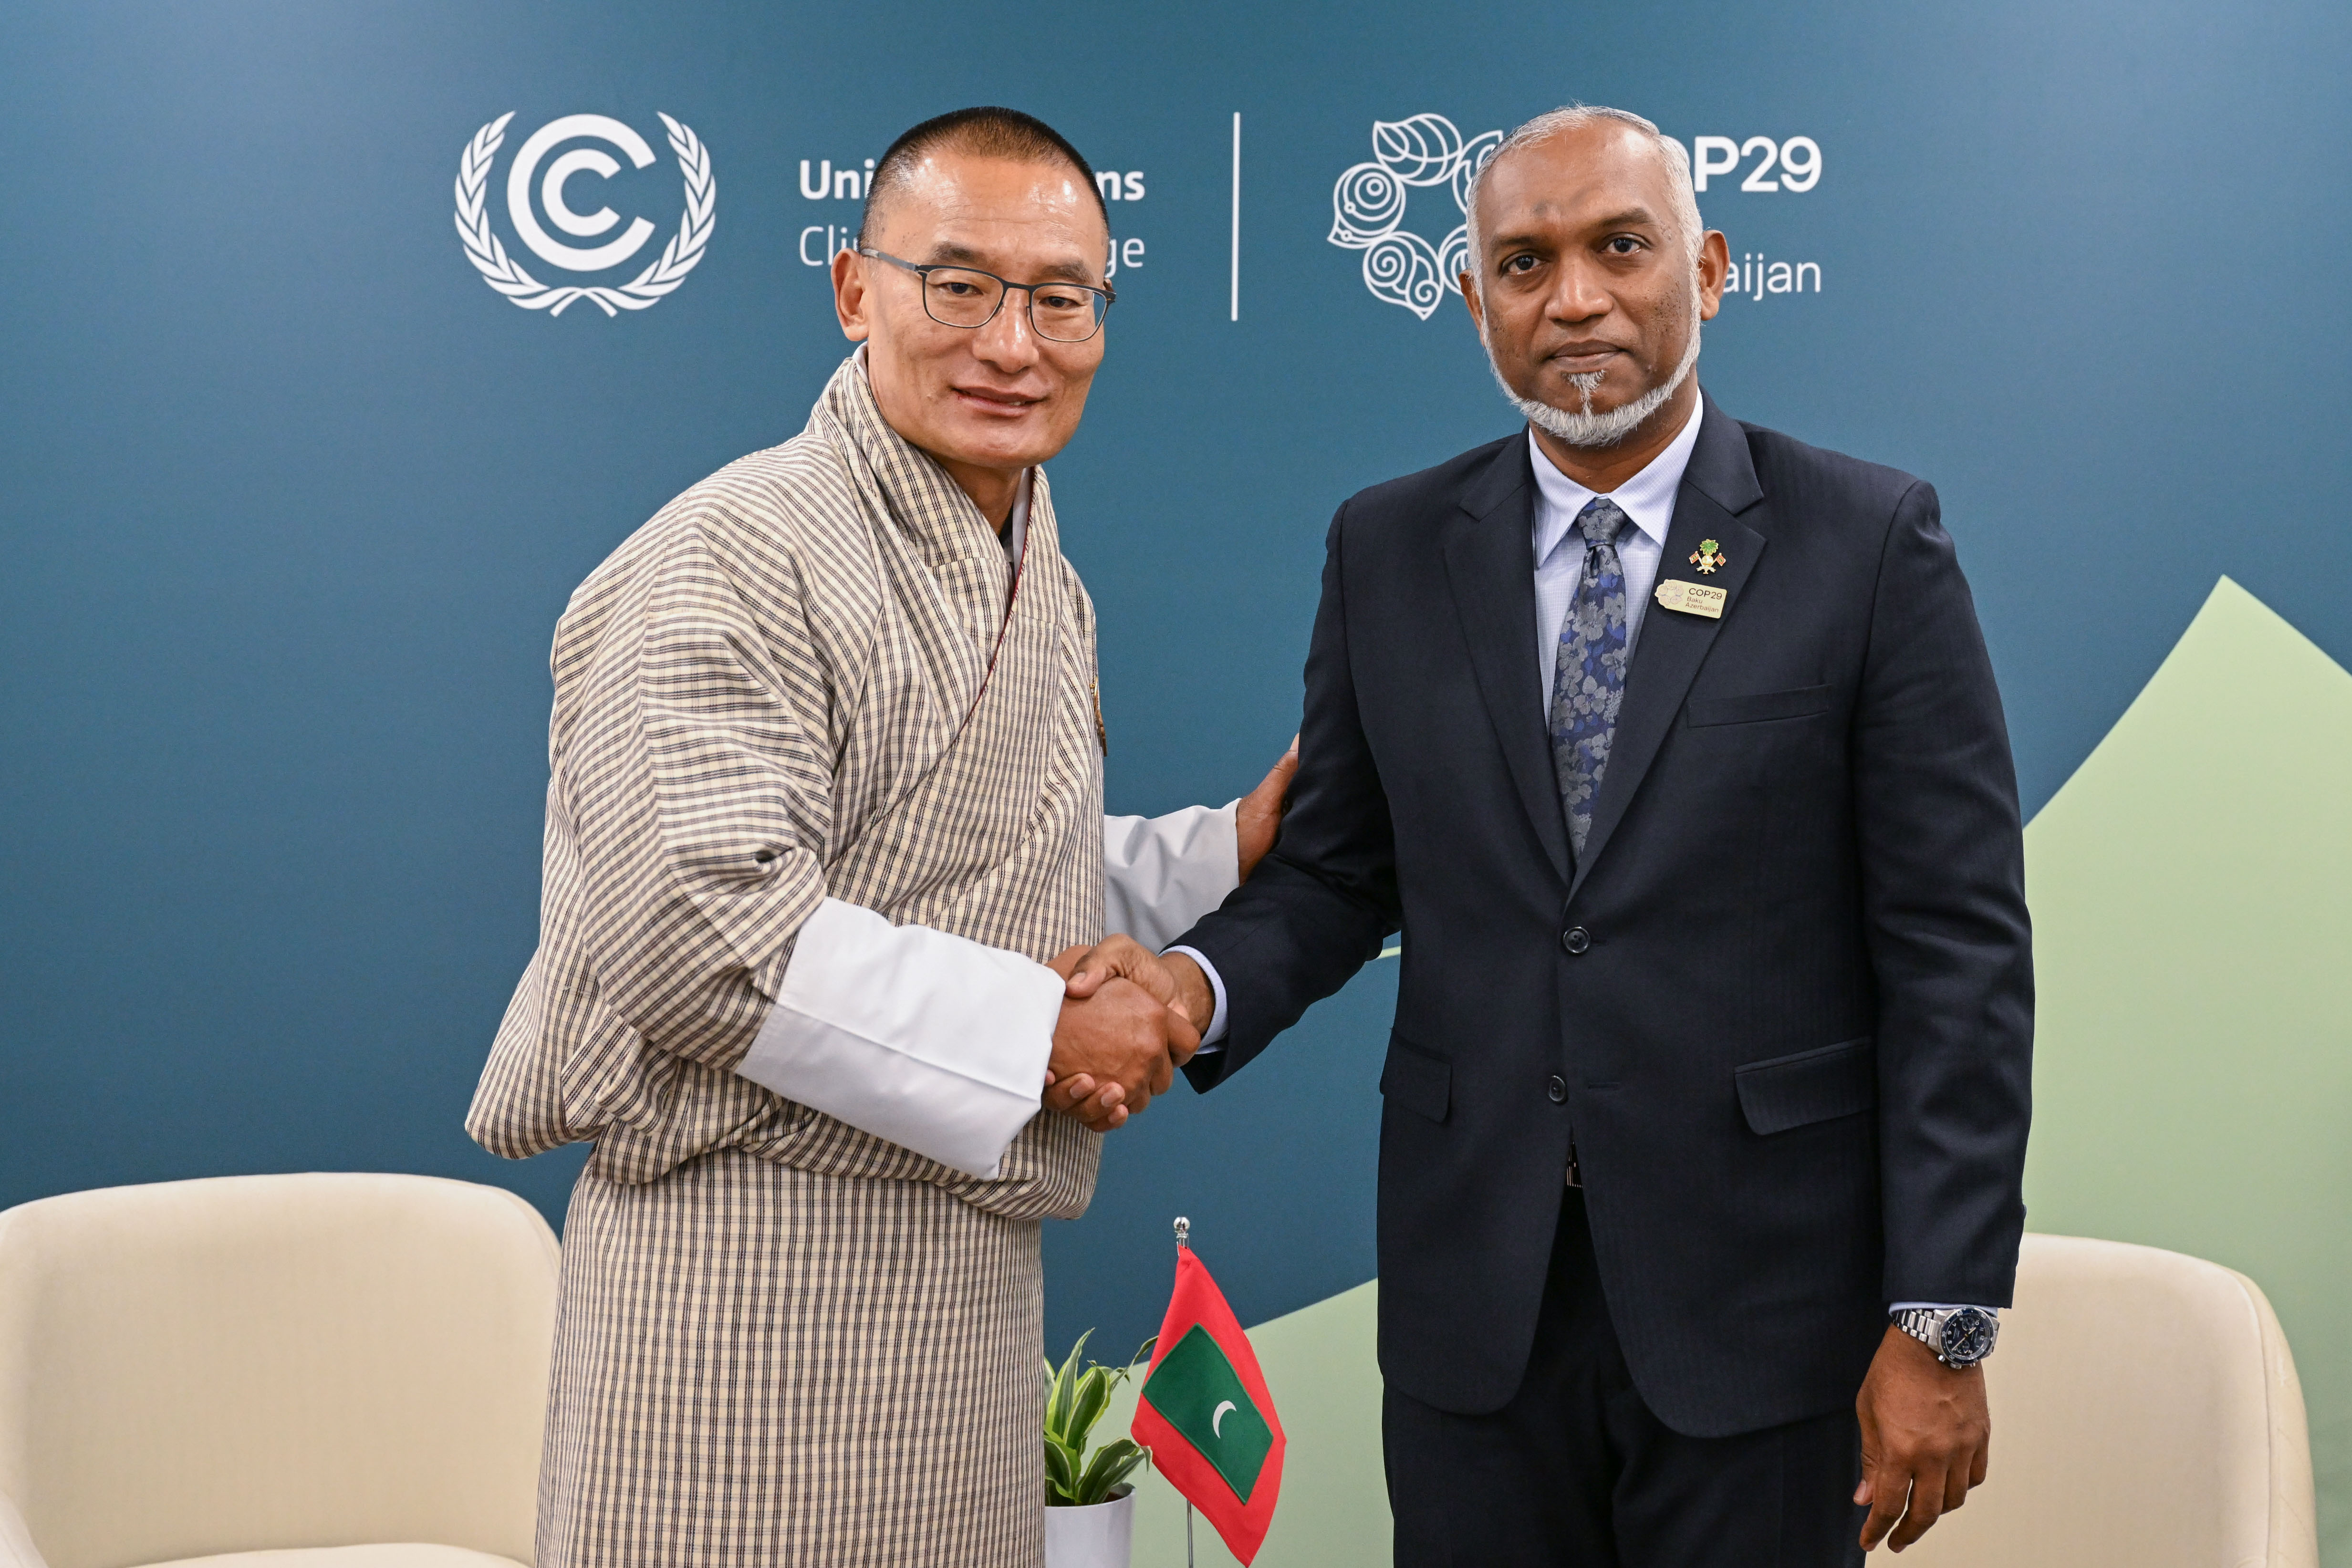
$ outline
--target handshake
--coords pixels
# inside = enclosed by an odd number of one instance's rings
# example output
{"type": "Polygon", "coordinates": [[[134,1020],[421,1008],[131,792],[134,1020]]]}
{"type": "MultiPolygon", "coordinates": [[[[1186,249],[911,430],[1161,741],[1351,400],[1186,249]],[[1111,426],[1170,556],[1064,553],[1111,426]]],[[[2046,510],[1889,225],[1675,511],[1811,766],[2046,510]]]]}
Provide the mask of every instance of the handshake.
{"type": "MultiPolygon", "coordinates": [[[[1125,935],[1113,935],[1091,947],[1070,946],[1049,963],[1066,986],[1054,1037],[1042,1101],[1047,1108],[1071,1115],[1097,1132],[1109,1132],[1146,1108],[1151,1097],[1171,1088],[1175,1070],[1190,1061],[1213,1015],[1213,993],[1199,965],[1182,953],[1158,956],[1125,935]]],[[[1276,841],[1299,758],[1297,737],[1255,789],[1236,802],[1235,821],[1238,879],[1244,883],[1276,841]]]]}
{"type": "Polygon", "coordinates": [[[1109,1132],[1146,1108],[1151,1097],[1171,1088],[1174,1072],[1195,1054],[1214,1004],[1205,975],[1185,954],[1155,955],[1125,935],[1113,935],[1092,947],[1071,946],[1049,964],[1065,979],[1066,991],[1054,1035],[1043,1100],[1046,1107],[1072,1116],[1097,1132],[1109,1132]]]}

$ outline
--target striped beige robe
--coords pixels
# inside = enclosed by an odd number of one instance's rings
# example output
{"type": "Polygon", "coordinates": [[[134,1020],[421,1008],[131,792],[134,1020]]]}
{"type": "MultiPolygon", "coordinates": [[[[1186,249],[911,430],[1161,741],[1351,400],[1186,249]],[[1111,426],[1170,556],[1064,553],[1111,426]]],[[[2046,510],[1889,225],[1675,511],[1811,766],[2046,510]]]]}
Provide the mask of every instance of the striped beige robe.
{"type": "Polygon", "coordinates": [[[1016,1138],[993,1180],[966,1176],[774,1094],[735,1073],[779,990],[797,928],[826,895],[1041,960],[1101,936],[1103,828],[1092,606],[1058,546],[1048,487],[1036,477],[1017,588],[997,534],[948,476],[884,423],[856,357],[835,374],[801,435],[722,469],[666,507],[576,591],[556,632],[541,939],[499,1030],[467,1124],[485,1148],[515,1158],[587,1138],[596,1146],[570,1207],[540,1509],[540,1568],[808,1564],[1029,1568],[1042,1560],[1040,1219],[1078,1216],[1090,1197],[1100,1139],[1066,1117],[1041,1113],[1016,1138]]]}

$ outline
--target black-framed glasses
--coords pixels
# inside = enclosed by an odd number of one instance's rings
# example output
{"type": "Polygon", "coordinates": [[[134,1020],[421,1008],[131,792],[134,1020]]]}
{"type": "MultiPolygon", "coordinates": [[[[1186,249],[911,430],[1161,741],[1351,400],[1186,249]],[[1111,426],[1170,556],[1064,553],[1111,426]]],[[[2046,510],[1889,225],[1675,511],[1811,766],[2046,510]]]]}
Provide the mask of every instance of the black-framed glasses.
{"type": "Polygon", "coordinates": [[[979,329],[995,317],[1010,290],[1024,292],[1032,328],[1042,340],[1073,343],[1089,340],[1098,332],[1116,293],[1109,287],[1058,281],[1023,285],[970,267],[944,264],[917,265],[866,246],[857,246],[857,255],[887,262],[919,277],[926,314],[941,324],[964,329],[979,329]]]}

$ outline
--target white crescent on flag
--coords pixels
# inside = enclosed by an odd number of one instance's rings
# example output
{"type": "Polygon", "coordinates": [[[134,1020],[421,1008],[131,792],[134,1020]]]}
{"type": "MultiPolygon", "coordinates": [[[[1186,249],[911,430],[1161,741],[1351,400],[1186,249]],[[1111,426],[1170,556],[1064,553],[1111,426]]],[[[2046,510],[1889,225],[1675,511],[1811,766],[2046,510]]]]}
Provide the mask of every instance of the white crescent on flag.
{"type": "Polygon", "coordinates": [[[1234,1401],[1226,1400],[1219,1404],[1213,1414],[1213,1435],[1222,1437],[1221,1422],[1224,1414],[1237,1407],[1234,1401]]]}

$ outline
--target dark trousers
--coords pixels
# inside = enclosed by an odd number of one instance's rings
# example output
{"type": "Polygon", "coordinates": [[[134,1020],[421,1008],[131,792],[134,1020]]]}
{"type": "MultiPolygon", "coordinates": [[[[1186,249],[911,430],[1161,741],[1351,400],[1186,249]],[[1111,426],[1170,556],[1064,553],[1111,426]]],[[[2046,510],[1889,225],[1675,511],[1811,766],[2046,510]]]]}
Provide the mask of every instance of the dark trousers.
{"type": "Polygon", "coordinates": [[[1860,1475],[1859,1434],[1851,1410],[1730,1437],[1692,1438],[1667,1428],[1633,1387],[1600,1287],[1581,1191],[1566,1191],[1529,1366],[1520,1388],[1502,1411],[1475,1416],[1445,1413],[1390,1390],[1384,1399],[1384,1441],[1397,1568],[1849,1568],[1864,1561],[1857,1541],[1865,1511],[1850,1501],[1860,1475]]]}

